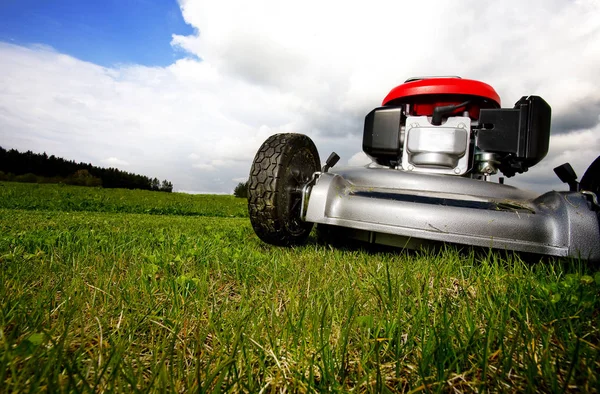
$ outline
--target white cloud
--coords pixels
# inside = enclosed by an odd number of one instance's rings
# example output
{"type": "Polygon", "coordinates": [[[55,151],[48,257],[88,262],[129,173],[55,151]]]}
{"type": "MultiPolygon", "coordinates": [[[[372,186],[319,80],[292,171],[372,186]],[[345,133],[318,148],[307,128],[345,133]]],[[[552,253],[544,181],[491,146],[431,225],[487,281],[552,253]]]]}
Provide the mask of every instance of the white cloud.
{"type": "Polygon", "coordinates": [[[364,166],[371,163],[373,161],[362,151],[355,153],[354,155],[349,158],[347,162],[348,166],[364,166]]]}
{"type": "Polygon", "coordinates": [[[213,165],[209,164],[202,163],[198,163],[191,166],[194,168],[207,171],[213,171],[216,169],[213,165]]]}
{"type": "Polygon", "coordinates": [[[109,158],[102,160],[102,163],[106,165],[118,167],[121,166],[128,166],[129,164],[127,161],[121,160],[115,157],[109,157],[109,158]]]}
{"type": "Polygon", "coordinates": [[[237,179],[245,178],[257,148],[269,135],[279,132],[301,132],[314,138],[323,160],[334,150],[349,164],[359,161],[364,115],[381,101],[390,89],[412,75],[458,75],[486,81],[496,88],[508,108],[524,94],[541,94],[552,106],[557,132],[580,131],[553,136],[549,158],[516,180],[525,184],[555,184],[552,165],[564,159],[572,160],[582,176],[585,166],[600,150],[597,112],[600,107],[600,45],[600,4],[593,0],[552,0],[481,2],[477,0],[401,2],[385,1],[370,3],[309,0],[293,4],[271,0],[229,2],[180,0],[183,16],[198,32],[192,36],[173,36],[172,45],[190,53],[190,57],[163,68],[134,65],[106,68],[75,59],[44,46],[26,47],[0,43],[0,139],[9,147],[43,151],[79,161],[99,162],[110,156],[130,163],[128,170],[173,181],[176,190],[232,191],[237,179]]]}

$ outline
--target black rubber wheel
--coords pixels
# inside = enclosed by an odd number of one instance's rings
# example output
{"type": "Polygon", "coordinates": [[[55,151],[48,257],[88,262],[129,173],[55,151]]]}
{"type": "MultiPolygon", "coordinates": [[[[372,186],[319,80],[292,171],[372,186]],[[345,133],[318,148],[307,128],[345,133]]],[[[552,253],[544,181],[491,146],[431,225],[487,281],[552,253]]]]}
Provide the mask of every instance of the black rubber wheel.
{"type": "Polygon", "coordinates": [[[314,224],[300,220],[301,194],[301,187],[311,179],[313,173],[320,170],[320,161],[317,149],[311,139],[305,135],[289,133],[273,135],[265,141],[255,156],[250,173],[248,191],[248,210],[252,226],[259,238],[267,243],[282,246],[290,246],[304,243],[307,239],[314,224]]]}
{"type": "Polygon", "coordinates": [[[600,156],[589,166],[584,175],[581,179],[580,185],[580,189],[590,191],[596,193],[597,197],[600,198],[600,156]]]}

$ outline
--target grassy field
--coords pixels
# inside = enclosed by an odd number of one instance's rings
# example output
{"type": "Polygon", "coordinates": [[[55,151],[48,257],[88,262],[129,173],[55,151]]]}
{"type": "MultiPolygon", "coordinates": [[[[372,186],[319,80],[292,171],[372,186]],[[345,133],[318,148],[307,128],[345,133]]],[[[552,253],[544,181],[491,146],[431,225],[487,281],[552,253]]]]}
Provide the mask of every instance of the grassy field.
{"type": "Polygon", "coordinates": [[[160,193],[142,190],[110,189],[68,186],[64,184],[37,184],[0,182],[0,208],[32,210],[106,212],[117,213],[133,213],[159,215],[199,216],[222,217],[247,217],[247,207],[242,201],[232,196],[214,195],[193,195],[178,193],[160,193]]]}
{"type": "Polygon", "coordinates": [[[525,263],[513,256],[463,254],[451,249],[436,253],[394,253],[352,248],[335,249],[312,238],[306,246],[293,249],[272,247],[257,240],[244,213],[245,201],[227,196],[201,196],[46,185],[0,183],[0,392],[43,391],[102,392],[106,391],[295,392],[327,391],[388,392],[490,392],[598,392],[600,388],[600,271],[581,262],[571,260],[525,263]]]}

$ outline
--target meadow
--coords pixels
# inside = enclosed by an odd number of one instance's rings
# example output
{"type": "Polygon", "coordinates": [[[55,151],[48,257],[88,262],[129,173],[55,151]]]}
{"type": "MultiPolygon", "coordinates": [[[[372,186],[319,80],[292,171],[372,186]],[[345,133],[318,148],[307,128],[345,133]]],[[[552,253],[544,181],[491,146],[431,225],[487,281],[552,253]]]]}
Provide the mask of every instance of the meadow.
{"type": "Polygon", "coordinates": [[[524,262],[519,256],[461,251],[449,247],[438,252],[381,250],[356,246],[334,247],[319,242],[313,234],[304,247],[282,248],[265,245],[255,236],[246,214],[246,201],[232,197],[86,188],[73,186],[6,183],[0,183],[0,392],[64,391],[69,392],[189,392],[455,392],[600,392],[600,271],[584,262],[571,259],[524,262]]]}

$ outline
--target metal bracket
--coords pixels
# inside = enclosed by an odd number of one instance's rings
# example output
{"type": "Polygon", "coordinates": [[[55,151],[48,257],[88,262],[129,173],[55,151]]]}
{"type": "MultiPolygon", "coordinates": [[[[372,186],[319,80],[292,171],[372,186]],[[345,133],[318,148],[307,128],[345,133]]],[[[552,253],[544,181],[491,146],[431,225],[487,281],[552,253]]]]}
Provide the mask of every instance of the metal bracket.
{"type": "Polygon", "coordinates": [[[585,195],[592,205],[592,210],[595,211],[600,211],[600,205],[598,199],[598,198],[595,193],[588,191],[584,190],[579,192],[585,195]]]}
{"type": "Polygon", "coordinates": [[[308,197],[310,193],[310,190],[318,178],[322,173],[318,171],[314,172],[310,180],[302,187],[301,194],[300,220],[304,221],[305,220],[308,201],[308,197]]]}

